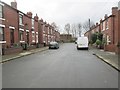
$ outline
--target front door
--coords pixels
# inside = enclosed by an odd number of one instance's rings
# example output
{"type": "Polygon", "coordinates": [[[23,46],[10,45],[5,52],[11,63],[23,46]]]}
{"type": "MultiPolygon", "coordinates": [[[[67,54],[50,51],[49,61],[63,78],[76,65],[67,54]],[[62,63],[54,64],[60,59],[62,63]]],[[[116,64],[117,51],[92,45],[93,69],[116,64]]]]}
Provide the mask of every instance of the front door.
{"type": "Polygon", "coordinates": [[[28,31],[26,35],[27,39],[27,43],[29,46],[29,33],[28,31]]]}

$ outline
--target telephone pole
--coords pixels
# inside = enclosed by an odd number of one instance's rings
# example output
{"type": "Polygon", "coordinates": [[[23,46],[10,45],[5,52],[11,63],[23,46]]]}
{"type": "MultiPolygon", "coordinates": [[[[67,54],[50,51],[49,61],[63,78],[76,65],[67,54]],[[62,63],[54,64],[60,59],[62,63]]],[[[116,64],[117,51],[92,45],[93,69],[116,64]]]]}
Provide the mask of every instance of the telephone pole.
{"type": "Polygon", "coordinates": [[[91,39],[91,35],[90,26],[90,17],[88,21],[89,23],[89,38],[88,36],[90,42],[91,39]]]}

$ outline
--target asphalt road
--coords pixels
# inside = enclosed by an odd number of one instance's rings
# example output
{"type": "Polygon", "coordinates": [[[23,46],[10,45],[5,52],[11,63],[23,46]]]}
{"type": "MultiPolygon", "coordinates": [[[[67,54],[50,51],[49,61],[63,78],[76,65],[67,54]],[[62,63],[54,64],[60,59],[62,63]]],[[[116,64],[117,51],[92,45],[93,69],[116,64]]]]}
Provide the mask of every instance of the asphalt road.
{"type": "Polygon", "coordinates": [[[84,50],[77,50],[75,46],[75,44],[69,43],[68,43],[60,46],[60,49],[56,50],[49,50],[42,52],[41,52],[28,56],[17,59],[3,64],[3,78],[2,76],[3,80],[3,88],[118,88],[118,71],[117,71],[99,59],[93,55],[92,54],[90,51],[84,50]]]}

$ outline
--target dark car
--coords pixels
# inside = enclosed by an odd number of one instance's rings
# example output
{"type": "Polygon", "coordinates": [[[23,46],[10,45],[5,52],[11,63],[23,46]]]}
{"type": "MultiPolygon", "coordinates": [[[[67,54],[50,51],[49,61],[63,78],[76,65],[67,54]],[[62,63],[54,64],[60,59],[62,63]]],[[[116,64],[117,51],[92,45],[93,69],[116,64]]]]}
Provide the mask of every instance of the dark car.
{"type": "Polygon", "coordinates": [[[59,48],[59,44],[58,43],[54,41],[55,42],[50,42],[49,45],[49,49],[58,49],[59,48]]]}

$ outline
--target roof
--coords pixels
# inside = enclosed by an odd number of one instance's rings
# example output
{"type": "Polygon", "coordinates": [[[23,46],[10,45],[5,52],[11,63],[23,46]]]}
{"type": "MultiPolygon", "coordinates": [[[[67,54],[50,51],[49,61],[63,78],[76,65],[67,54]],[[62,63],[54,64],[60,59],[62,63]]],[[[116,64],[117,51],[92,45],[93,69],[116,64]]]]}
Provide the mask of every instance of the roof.
{"type": "MultiPolygon", "coordinates": [[[[0,1],[0,3],[4,4],[5,5],[14,10],[23,14],[29,18],[30,18],[32,17],[30,17],[26,14],[19,10],[14,8],[6,3],[2,1],[0,1]]],[[[34,18],[32,18],[32,19],[33,19],[34,18]]]]}

